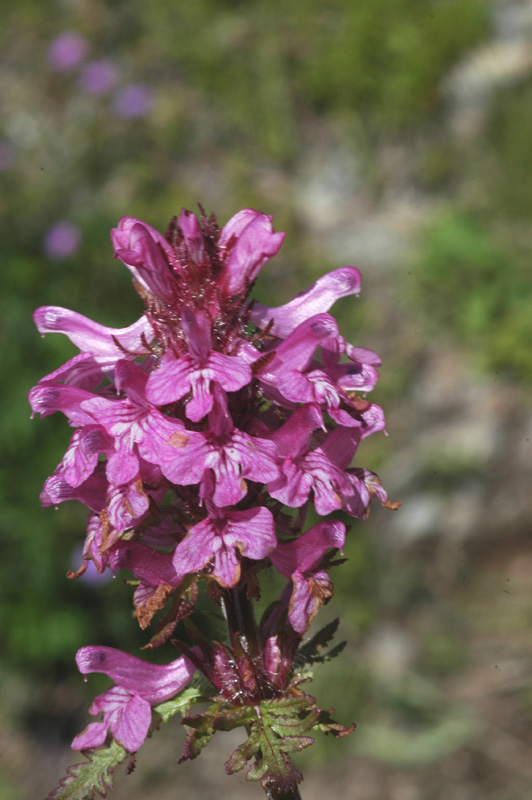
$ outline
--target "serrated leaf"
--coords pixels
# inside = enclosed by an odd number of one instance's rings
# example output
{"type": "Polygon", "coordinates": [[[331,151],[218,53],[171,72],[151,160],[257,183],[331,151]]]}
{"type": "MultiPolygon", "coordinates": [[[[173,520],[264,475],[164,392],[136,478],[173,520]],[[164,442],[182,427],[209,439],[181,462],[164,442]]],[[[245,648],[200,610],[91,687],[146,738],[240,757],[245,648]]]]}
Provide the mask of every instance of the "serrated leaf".
{"type": "Polygon", "coordinates": [[[154,707],[154,709],[161,717],[163,722],[167,722],[171,717],[178,713],[184,715],[188,713],[190,706],[196,703],[205,702],[207,698],[203,694],[200,688],[191,686],[181,692],[178,696],[171,699],[154,707]]]}
{"type": "Polygon", "coordinates": [[[299,648],[296,658],[299,664],[309,664],[324,663],[329,661],[341,653],[346,645],[345,641],[340,643],[334,647],[327,653],[320,652],[332,641],[338,627],[339,621],[340,620],[336,619],[320,630],[307,642],[299,648]]]}
{"type": "Polygon", "coordinates": [[[320,710],[317,723],[314,727],[326,734],[330,734],[337,738],[351,734],[356,728],[356,724],[352,723],[348,728],[344,726],[332,719],[331,714],[334,710],[334,708],[327,710],[320,710]]]}
{"type": "Polygon", "coordinates": [[[117,765],[124,761],[129,753],[113,740],[110,746],[94,749],[87,753],[89,761],[68,767],[66,777],[61,779],[59,787],[49,794],[46,800],[94,800],[96,792],[103,798],[107,797],[107,791],[113,789],[113,772],[117,765]]]}
{"type": "Polygon", "coordinates": [[[316,707],[314,698],[301,693],[264,701],[253,707],[254,719],[248,727],[249,733],[248,739],[235,750],[224,766],[229,774],[241,770],[254,756],[257,762],[248,769],[247,780],[260,780],[264,788],[274,786],[279,789],[293,790],[303,777],[288,757],[290,753],[298,752],[313,744],[314,738],[302,735],[315,726],[321,711],[316,707]]]}
{"type": "Polygon", "coordinates": [[[187,736],[183,750],[177,763],[182,763],[187,760],[193,760],[199,755],[201,751],[209,742],[215,732],[211,725],[206,721],[195,726],[187,731],[187,736]]]}
{"type": "Polygon", "coordinates": [[[309,659],[309,663],[314,664],[321,664],[326,663],[330,661],[341,653],[344,649],[347,643],[346,641],[342,641],[328,652],[321,655],[317,655],[313,656],[309,659]]]}
{"type": "Polygon", "coordinates": [[[239,727],[245,727],[251,724],[254,718],[254,712],[253,707],[241,706],[237,707],[229,706],[225,700],[221,698],[211,705],[205,712],[192,716],[184,716],[182,722],[187,730],[187,736],[184,748],[178,763],[196,758],[212,737],[217,730],[229,731],[239,727]]]}

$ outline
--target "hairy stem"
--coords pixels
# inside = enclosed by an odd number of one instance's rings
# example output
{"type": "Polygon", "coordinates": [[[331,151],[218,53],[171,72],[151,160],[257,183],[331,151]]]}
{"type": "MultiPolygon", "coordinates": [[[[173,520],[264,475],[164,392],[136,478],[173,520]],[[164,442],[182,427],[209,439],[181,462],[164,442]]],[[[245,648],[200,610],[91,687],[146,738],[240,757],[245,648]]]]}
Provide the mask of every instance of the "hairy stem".
{"type": "Polygon", "coordinates": [[[266,796],[267,800],[301,800],[301,796],[299,792],[299,788],[296,786],[293,790],[266,789],[266,796]]]}
{"type": "Polygon", "coordinates": [[[246,590],[237,588],[226,591],[222,597],[222,605],[226,621],[229,642],[232,643],[235,633],[239,634],[244,648],[250,657],[256,658],[263,655],[256,623],[252,601],[247,597],[246,590]]]}

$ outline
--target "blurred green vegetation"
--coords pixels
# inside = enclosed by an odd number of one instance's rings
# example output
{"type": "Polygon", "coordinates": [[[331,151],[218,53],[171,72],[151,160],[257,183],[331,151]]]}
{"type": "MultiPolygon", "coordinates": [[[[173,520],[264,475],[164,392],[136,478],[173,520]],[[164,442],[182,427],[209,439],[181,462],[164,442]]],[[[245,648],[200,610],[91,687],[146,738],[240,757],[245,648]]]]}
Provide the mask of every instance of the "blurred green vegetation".
{"type": "MultiPolygon", "coordinates": [[[[398,130],[423,123],[439,110],[439,83],[445,71],[463,51],[485,38],[489,25],[485,1],[428,3],[423,0],[294,2],[287,15],[281,2],[220,3],[209,0],[189,4],[85,2],[73,10],[56,3],[54,18],[40,2],[7,3],[3,42],[5,112],[0,135],[16,149],[15,163],[1,174],[3,233],[0,248],[5,280],[1,311],[3,374],[8,375],[0,405],[4,423],[4,457],[2,461],[2,541],[0,619],[13,664],[45,671],[52,665],[70,663],[74,649],[90,640],[123,644],[136,636],[125,593],[107,609],[107,594],[116,586],[97,589],[57,579],[71,567],[72,552],[84,526],[83,513],[72,504],[42,511],[37,503],[40,485],[61,457],[69,436],[63,420],[52,418],[28,424],[27,389],[75,352],[69,342],[53,335],[42,341],[33,328],[30,314],[37,305],[66,305],[108,325],[123,326],[135,319],[140,309],[126,270],[112,260],[108,231],[123,214],[138,216],[161,228],[182,204],[194,208],[197,199],[225,219],[242,205],[256,205],[275,214],[277,227],[288,231],[287,254],[279,257],[278,275],[287,265],[298,229],[293,196],[269,196],[257,179],[258,167],[291,171],[316,120],[353,129],[398,130]],[[72,29],[87,38],[91,57],[112,59],[123,83],[142,82],[152,87],[156,102],[151,116],[127,120],[113,116],[108,95],[92,96],[80,91],[78,70],[55,73],[47,64],[47,51],[54,35],[72,29]],[[51,260],[43,254],[42,239],[51,225],[63,217],[78,225],[83,236],[79,250],[66,260],[51,260]]],[[[323,267],[323,256],[302,246],[297,279],[308,283],[323,267]]],[[[281,303],[276,279],[264,278],[262,298],[281,303]]],[[[368,620],[375,612],[361,602],[356,615],[368,620]]]]}
{"type": "Polygon", "coordinates": [[[434,334],[444,330],[473,352],[477,365],[503,376],[530,383],[532,379],[532,362],[530,358],[530,343],[532,339],[532,269],[532,239],[526,236],[516,242],[514,226],[509,230],[493,224],[492,213],[475,216],[470,212],[454,209],[431,222],[421,237],[419,250],[412,272],[414,290],[420,309],[424,310],[429,328],[434,334]]]}
{"type": "MultiPolygon", "coordinates": [[[[35,306],[63,305],[116,328],[137,318],[140,307],[126,269],[112,258],[108,232],[123,215],[137,216],[161,230],[182,205],[194,209],[198,200],[223,223],[239,208],[251,205],[274,215],[276,229],[288,232],[283,250],[260,280],[260,299],[272,304],[282,303],[325,271],[341,265],[307,239],[298,198],[300,171],[307,152],[318,145],[330,154],[337,146],[361,159],[362,182],[376,201],[387,192],[381,161],[383,145],[411,144],[413,186],[436,201],[414,252],[395,270],[401,291],[410,295],[422,337],[454,337],[480,367],[531,384],[532,364],[529,353],[532,333],[529,214],[532,207],[531,184],[532,91],[529,79],[495,92],[485,127],[473,143],[454,140],[445,126],[447,107],[441,86],[449,70],[492,35],[489,0],[294,0],[197,0],[192,3],[84,0],[77,3],[6,0],[3,6],[0,139],[14,148],[14,163],[0,174],[1,193],[3,290],[0,300],[3,448],[0,470],[0,614],[4,659],[9,669],[32,677],[72,675],[74,650],[86,644],[109,644],[133,651],[144,642],[131,618],[131,591],[120,579],[99,587],[63,579],[84,532],[84,512],[74,504],[42,510],[37,499],[43,482],[60,460],[70,436],[63,418],[29,421],[28,389],[76,351],[62,336],[38,337],[30,317],[35,306]],[[48,67],[47,51],[54,35],[72,29],[87,38],[91,58],[109,58],[118,70],[120,85],[143,83],[153,90],[154,110],[146,117],[123,119],[112,112],[111,95],[90,96],[79,88],[79,69],[57,74],[48,67]],[[61,218],[77,224],[82,234],[80,249],[64,260],[52,260],[42,251],[44,234],[61,218]]],[[[380,586],[382,555],[361,524],[355,524],[346,551],[351,567],[337,569],[334,578],[346,619],[343,635],[366,645],[384,609],[405,612],[428,597],[416,563],[390,573],[385,591],[380,586]]],[[[383,688],[370,669],[357,662],[358,650],[318,671],[317,689],[350,684],[350,698],[342,712],[360,719],[383,688]]],[[[361,345],[371,347],[387,326],[378,300],[359,300],[354,314],[339,304],[342,326],[361,345]]],[[[434,676],[458,670],[464,662],[462,646],[444,629],[426,640],[417,665],[434,676]]],[[[384,378],[386,403],[401,395],[413,365],[387,364],[384,378]]],[[[430,706],[430,723],[445,745],[464,736],[463,720],[436,721],[439,701],[430,706]]],[[[376,442],[371,467],[378,468],[385,459],[388,445],[376,442]]],[[[412,722],[417,700],[406,714],[393,711],[412,722]]]]}

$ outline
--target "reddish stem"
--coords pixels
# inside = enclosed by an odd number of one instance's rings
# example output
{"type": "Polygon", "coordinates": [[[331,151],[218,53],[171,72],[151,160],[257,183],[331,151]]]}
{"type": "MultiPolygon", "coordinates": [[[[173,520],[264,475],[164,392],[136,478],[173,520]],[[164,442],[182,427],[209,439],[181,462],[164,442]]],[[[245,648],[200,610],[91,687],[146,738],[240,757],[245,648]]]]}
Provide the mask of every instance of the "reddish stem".
{"type": "Polygon", "coordinates": [[[302,800],[299,792],[299,788],[297,786],[292,790],[286,790],[266,789],[266,796],[267,800],[302,800]]]}

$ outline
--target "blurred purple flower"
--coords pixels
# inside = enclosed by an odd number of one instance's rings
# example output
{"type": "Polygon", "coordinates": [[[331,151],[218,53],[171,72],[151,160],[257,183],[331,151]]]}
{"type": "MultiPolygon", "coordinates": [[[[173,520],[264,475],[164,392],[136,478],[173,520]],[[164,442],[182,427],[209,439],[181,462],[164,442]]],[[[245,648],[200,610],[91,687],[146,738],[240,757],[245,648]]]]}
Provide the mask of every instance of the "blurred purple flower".
{"type": "MultiPolygon", "coordinates": [[[[94,560],[87,560],[87,569],[78,576],[79,580],[89,585],[96,586],[100,586],[113,580],[113,574],[109,569],[102,572],[98,572],[94,560]]],[[[83,561],[83,545],[81,544],[73,549],[70,564],[74,573],[79,569],[80,565],[83,561]]]]}
{"type": "Polygon", "coordinates": [[[151,88],[143,84],[129,84],[122,88],[116,95],[113,102],[113,111],[118,117],[127,118],[136,118],[146,116],[152,111],[154,98],[151,88]]]}
{"type": "Polygon", "coordinates": [[[48,54],[48,60],[52,69],[58,72],[65,72],[70,70],[77,66],[84,58],[88,49],[88,44],[84,37],[75,32],[67,31],[56,36],[52,41],[49,47],[48,54]]]}
{"type": "Polygon", "coordinates": [[[4,140],[0,140],[0,172],[6,170],[11,167],[14,162],[16,154],[15,148],[8,141],[4,140]]]}
{"type": "Polygon", "coordinates": [[[82,70],[80,78],[81,88],[89,94],[97,95],[109,92],[115,85],[117,81],[117,70],[114,64],[106,60],[100,60],[87,63],[82,70]]]}
{"type": "Polygon", "coordinates": [[[77,249],[81,240],[81,232],[78,226],[68,221],[60,221],[51,227],[44,238],[43,243],[43,247],[46,255],[52,259],[65,259],[72,255],[77,249]]]}

